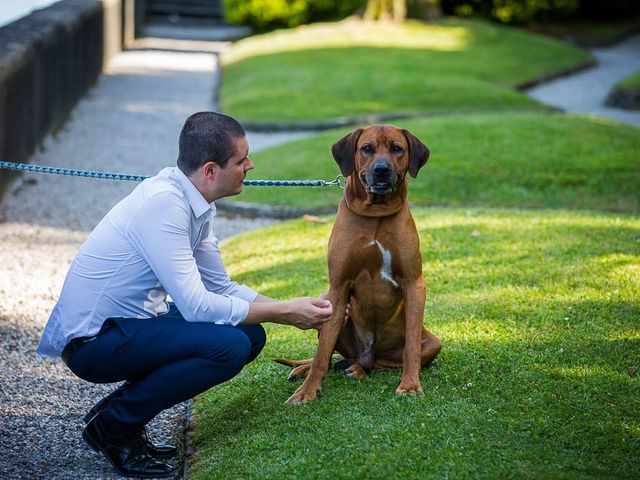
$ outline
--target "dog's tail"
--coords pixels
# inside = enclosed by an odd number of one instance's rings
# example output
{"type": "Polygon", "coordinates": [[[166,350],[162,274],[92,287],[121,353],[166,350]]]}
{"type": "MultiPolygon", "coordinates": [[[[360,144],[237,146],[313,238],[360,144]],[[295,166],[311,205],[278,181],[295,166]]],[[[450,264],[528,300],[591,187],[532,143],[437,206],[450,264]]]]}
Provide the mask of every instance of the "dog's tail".
{"type": "Polygon", "coordinates": [[[313,357],[308,359],[302,360],[292,360],[281,358],[274,358],[273,361],[282,365],[288,366],[293,368],[294,367],[311,364],[313,360],[313,357]]]}

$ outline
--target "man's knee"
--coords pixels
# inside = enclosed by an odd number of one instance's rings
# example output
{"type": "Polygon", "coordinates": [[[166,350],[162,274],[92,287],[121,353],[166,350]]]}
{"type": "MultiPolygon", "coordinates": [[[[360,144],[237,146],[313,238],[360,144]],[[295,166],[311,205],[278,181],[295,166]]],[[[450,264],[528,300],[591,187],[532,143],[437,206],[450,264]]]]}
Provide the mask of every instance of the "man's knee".
{"type": "Polygon", "coordinates": [[[266,333],[262,325],[247,325],[245,332],[249,338],[252,346],[253,350],[261,351],[264,347],[266,343],[266,333]]]}
{"type": "Polygon", "coordinates": [[[264,347],[266,343],[266,333],[262,325],[239,325],[237,328],[244,332],[247,336],[251,344],[251,350],[249,358],[247,363],[251,362],[254,359],[258,356],[264,347]]]}
{"type": "Polygon", "coordinates": [[[252,344],[248,336],[243,332],[232,327],[225,331],[225,343],[222,349],[218,347],[210,351],[210,355],[207,355],[210,359],[223,364],[234,370],[240,371],[246,364],[252,352],[252,344]]]}
{"type": "Polygon", "coordinates": [[[266,333],[264,329],[261,325],[239,325],[235,327],[227,326],[216,326],[216,328],[211,330],[209,340],[201,338],[199,342],[201,347],[196,355],[211,361],[215,364],[228,366],[232,370],[239,372],[244,366],[252,361],[260,354],[266,343],[266,333]]]}

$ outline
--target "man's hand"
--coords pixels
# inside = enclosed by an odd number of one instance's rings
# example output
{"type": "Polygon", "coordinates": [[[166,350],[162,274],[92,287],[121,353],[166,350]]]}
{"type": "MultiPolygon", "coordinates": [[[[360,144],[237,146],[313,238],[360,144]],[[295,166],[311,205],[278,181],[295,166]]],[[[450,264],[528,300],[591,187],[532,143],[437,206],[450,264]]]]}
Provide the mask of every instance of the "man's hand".
{"type": "Polygon", "coordinates": [[[319,328],[325,322],[331,318],[332,310],[332,304],[327,300],[318,298],[306,297],[301,297],[286,301],[276,301],[267,297],[259,297],[250,306],[249,312],[243,323],[246,324],[255,324],[265,322],[270,322],[291,325],[301,329],[319,328]]]}
{"type": "MultiPolygon", "coordinates": [[[[271,322],[291,325],[304,330],[313,328],[318,330],[323,323],[330,319],[333,311],[333,307],[328,299],[328,291],[326,291],[317,298],[309,297],[301,297],[286,301],[278,301],[260,294],[251,305],[248,316],[243,323],[248,324],[253,324],[265,322],[271,322]]],[[[351,299],[346,306],[344,316],[344,324],[350,319],[351,299]]]]}
{"type": "Polygon", "coordinates": [[[313,328],[317,329],[325,322],[331,318],[332,310],[332,305],[328,300],[320,298],[306,297],[300,297],[286,302],[288,311],[284,323],[291,325],[303,330],[313,328]]]}
{"type": "MultiPolygon", "coordinates": [[[[345,325],[350,318],[350,314],[352,305],[351,301],[352,302],[351,298],[350,298],[345,308],[344,323],[345,325]]],[[[319,297],[319,299],[323,300],[327,300],[329,295],[329,290],[324,291],[319,297]]]]}

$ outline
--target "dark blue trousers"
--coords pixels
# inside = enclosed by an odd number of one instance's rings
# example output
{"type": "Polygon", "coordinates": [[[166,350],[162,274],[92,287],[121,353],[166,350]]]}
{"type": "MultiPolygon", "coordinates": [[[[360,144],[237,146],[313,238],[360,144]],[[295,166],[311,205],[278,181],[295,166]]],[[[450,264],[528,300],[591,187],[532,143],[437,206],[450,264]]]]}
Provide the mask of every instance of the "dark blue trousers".
{"type": "Polygon", "coordinates": [[[96,339],[81,346],[69,359],[68,366],[78,377],[93,383],[109,383],[125,381],[113,394],[101,416],[102,422],[112,434],[126,433],[147,423],[163,410],[188,399],[234,377],[262,351],[266,341],[265,330],[259,325],[240,325],[235,327],[198,322],[187,322],[172,303],[169,313],[149,319],[114,318],[106,321],[96,339]]]}

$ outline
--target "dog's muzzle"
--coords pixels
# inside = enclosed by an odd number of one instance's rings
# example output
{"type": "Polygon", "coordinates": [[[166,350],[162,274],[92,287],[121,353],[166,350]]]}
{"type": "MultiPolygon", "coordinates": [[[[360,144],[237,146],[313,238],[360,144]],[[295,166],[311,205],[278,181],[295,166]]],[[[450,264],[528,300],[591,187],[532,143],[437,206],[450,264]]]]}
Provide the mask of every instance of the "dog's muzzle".
{"type": "Polygon", "coordinates": [[[377,161],[361,176],[361,180],[366,190],[371,193],[376,194],[386,194],[395,191],[397,184],[397,175],[388,162],[384,161],[377,161]]]}

